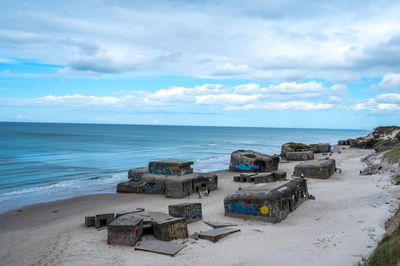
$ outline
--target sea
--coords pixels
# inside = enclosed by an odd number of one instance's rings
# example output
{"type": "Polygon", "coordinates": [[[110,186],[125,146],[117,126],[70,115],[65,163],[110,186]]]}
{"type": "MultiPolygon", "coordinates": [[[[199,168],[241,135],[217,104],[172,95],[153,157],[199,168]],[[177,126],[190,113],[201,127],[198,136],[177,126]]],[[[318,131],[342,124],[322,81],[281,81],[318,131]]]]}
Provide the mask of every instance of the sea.
{"type": "Polygon", "coordinates": [[[133,125],[40,123],[18,123],[0,122],[0,213],[33,204],[99,193],[115,193],[117,183],[127,181],[127,171],[132,168],[147,166],[149,161],[167,159],[193,161],[194,171],[199,172],[227,169],[229,165],[230,153],[238,149],[250,149],[269,154],[279,154],[281,145],[287,142],[316,143],[325,142],[336,144],[339,139],[354,138],[368,134],[368,130],[318,129],[230,127],[185,126],[133,125]]]}

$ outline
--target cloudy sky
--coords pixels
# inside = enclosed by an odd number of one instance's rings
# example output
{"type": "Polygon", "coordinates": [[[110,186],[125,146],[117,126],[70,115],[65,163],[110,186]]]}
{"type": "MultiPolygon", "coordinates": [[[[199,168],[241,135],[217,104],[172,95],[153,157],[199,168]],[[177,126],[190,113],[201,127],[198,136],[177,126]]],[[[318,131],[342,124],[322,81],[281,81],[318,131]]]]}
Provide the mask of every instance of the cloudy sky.
{"type": "Polygon", "coordinates": [[[0,8],[0,121],[17,121],[146,124],[331,128],[351,128],[370,129],[376,125],[400,124],[400,1],[305,1],[156,1],[3,1],[0,8]]]}

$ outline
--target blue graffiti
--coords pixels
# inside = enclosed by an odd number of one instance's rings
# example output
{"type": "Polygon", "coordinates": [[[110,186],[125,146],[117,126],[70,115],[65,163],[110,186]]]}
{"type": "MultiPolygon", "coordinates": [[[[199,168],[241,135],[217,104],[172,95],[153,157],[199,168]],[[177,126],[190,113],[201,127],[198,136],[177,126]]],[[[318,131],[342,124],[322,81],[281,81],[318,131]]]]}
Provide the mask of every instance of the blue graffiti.
{"type": "Polygon", "coordinates": [[[153,174],[169,175],[173,174],[172,173],[170,169],[167,165],[161,164],[151,164],[150,167],[149,172],[153,174]]]}
{"type": "Polygon", "coordinates": [[[156,185],[157,184],[146,182],[144,185],[144,189],[146,192],[150,192],[153,193],[157,192],[158,188],[156,185]]]}
{"type": "Polygon", "coordinates": [[[248,171],[249,171],[253,168],[255,170],[259,170],[260,165],[247,165],[242,163],[240,164],[233,165],[233,167],[239,170],[248,171]]]}
{"type": "Polygon", "coordinates": [[[250,205],[246,206],[244,206],[240,203],[229,202],[229,203],[227,206],[227,211],[230,212],[234,212],[242,214],[247,214],[258,215],[258,211],[256,211],[254,207],[250,205]]]}

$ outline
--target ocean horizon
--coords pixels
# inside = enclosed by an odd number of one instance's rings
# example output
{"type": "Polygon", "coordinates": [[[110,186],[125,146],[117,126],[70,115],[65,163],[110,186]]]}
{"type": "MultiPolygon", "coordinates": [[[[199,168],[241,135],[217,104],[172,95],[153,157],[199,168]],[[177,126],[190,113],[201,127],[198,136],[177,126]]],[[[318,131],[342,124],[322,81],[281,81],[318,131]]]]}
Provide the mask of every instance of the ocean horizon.
{"type": "Polygon", "coordinates": [[[165,159],[178,160],[189,160],[194,162],[194,171],[203,172],[228,169],[231,152],[238,149],[250,149],[269,154],[279,154],[281,145],[287,142],[301,142],[307,144],[325,142],[337,144],[338,139],[353,138],[368,134],[370,130],[345,129],[283,128],[208,126],[138,125],[116,124],[91,124],[16,122],[0,122],[0,213],[28,205],[99,193],[113,193],[117,183],[127,180],[127,171],[132,168],[146,166],[149,161],[165,159]]]}

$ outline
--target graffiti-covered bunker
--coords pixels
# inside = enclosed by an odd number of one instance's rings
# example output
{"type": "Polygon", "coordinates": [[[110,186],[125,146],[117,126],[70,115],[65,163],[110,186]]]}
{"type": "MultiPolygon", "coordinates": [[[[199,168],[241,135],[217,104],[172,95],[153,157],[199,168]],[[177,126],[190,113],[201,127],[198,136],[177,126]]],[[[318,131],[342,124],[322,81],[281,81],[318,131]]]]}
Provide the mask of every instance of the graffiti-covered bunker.
{"type": "Polygon", "coordinates": [[[246,172],[271,172],[278,169],[279,160],[279,156],[276,155],[272,156],[250,150],[238,150],[233,152],[232,151],[230,162],[229,170],[233,171],[246,172]]]}
{"type": "Polygon", "coordinates": [[[233,217],[256,219],[276,223],[286,218],[288,214],[296,209],[303,202],[308,199],[307,181],[303,178],[297,178],[285,184],[271,190],[266,184],[261,184],[246,188],[240,189],[233,193],[225,196],[224,201],[225,215],[233,217]]]}
{"type": "Polygon", "coordinates": [[[173,198],[182,198],[194,193],[201,191],[209,191],[217,189],[218,183],[218,176],[213,173],[193,173],[191,166],[194,163],[190,161],[155,161],[149,163],[148,168],[137,168],[129,170],[128,175],[129,181],[124,182],[117,184],[117,192],[124,193],[164,194],[168,197],[173,198]]]}

